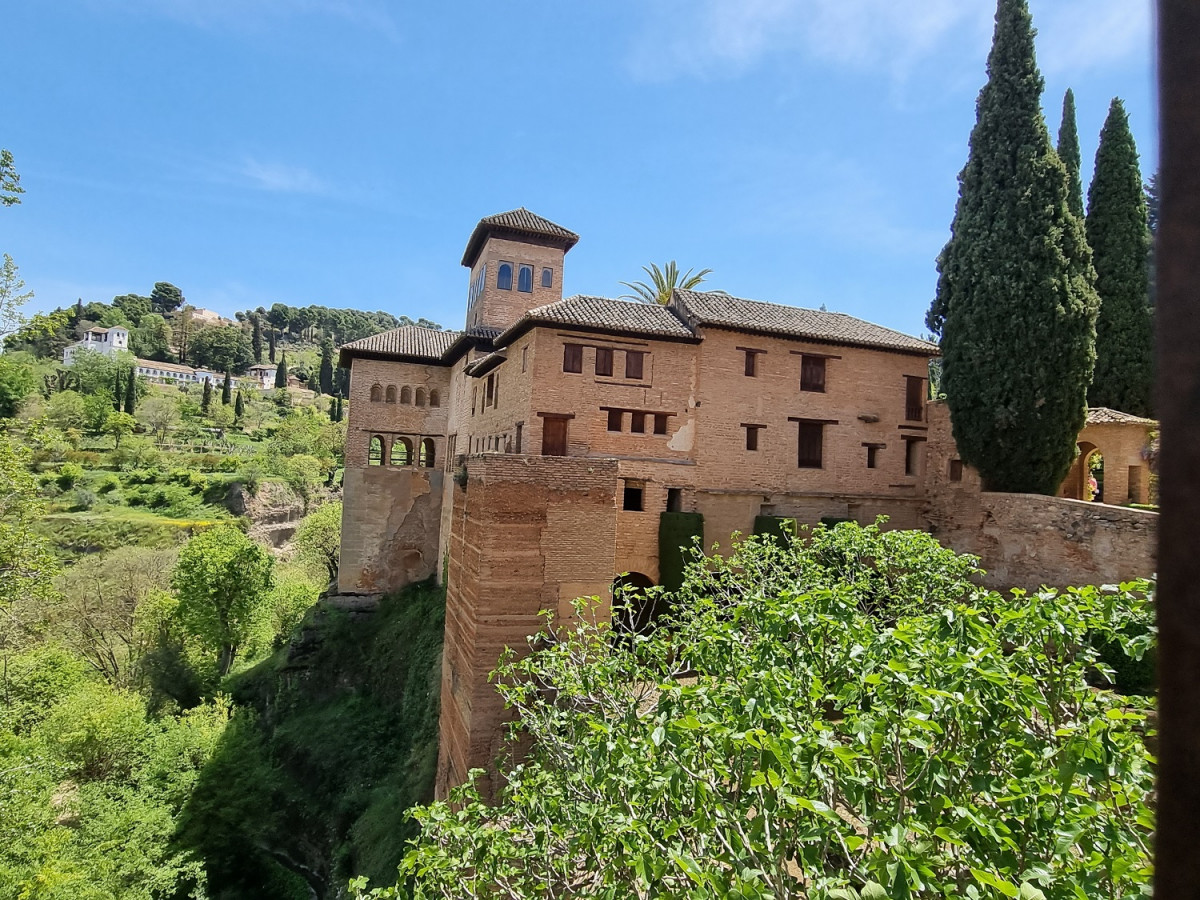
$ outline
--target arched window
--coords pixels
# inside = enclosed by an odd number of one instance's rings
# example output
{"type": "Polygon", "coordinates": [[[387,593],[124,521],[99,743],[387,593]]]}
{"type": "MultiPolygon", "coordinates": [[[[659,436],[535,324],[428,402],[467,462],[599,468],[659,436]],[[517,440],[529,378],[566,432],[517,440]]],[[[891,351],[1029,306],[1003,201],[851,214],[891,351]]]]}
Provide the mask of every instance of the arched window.
{"type": "Polygon", "coordinates": [[[400,403],[404,405],[410,405],[412,401],[412,394],[410,386],[403,386],[400,393],[400,403]]]}
{"type": "Polygon", "coordinates": [[[541,286],[544,288],[550,288],[553,284],[553,270],[550,268],[543,268],[541,274],[541,286]]]}
{"type": "Polygon", "coordinates": [[[373,402],[378,402],[382,400],[382,386],[378,384],[373,384],[370,390],[370,400],[373,402]]]}
{"type": "Polygon", "coordinates": [[[523,265],[519,266],[518,289],[521,292],[532,292],[533,288],[533,267],[529,265],[523,265]]]}
{"type": "Polygon", "coordinates": [[[378,436],[373,436],[369,442],[368,463],[369,466],[379,466],[383,464],[383,439],[378,436]]]}
{"type": "Polygon", "coordinates": [[[431,389],[429,396],[429,407],[440,407],[440,399],[439,392],[435,389],[431,389]]]}
{"type": "Polygon", "coordinates": [[[411,465],[413,461],[412,444],[407,438],[401,437],[394,439],[392,444],[390,460],[391,465],[396,466],[404,466],[411,465]]]}
{"type": "Polygon", "coordinates": [[[497,275],[497,281],[496,288],[502,290],[512,290],[513,272],[513,268],[512,263],[505,262],[501,262],[498,268],[497,275]]]}
{"type": "Polygon", "coordinates": [[[389,403],[396,403],[396,389],[394,385],[390,385],[386,388],[385,397],[385,401],[389,403]]]}
{"type": "Polygon", "coordinates": [[[426,396],[424,388],[418,387],[415,393],[415,405],[419,407],[424,407],[426,403],[426,396]]]}
{"type": "Polygon", "coordinates": [[[421,441],[419,455],[419,466],[426,467],[432,468],[435,464],[435,444],[433,438],[426,438],[421,441]]]}

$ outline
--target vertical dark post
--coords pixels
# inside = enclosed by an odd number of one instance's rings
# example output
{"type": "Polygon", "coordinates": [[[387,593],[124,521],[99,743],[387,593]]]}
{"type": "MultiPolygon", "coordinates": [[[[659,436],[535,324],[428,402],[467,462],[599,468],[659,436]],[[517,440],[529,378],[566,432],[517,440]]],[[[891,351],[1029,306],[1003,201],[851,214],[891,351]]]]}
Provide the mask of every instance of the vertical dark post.
{"type": "Polygon", "coordinates": [[[1160,187],[1161,213],[1157,242],[1157,405],[1162,429],[1160,479],[1161,510],[1159,546],[1159,649],[1160,753],[1155,890],[1157,900],[1200,896],[1200,555],[1197,551],[1196,527],[1200,520],[1200,38],[1200,3],[1195,0],[1158,0],[1158,63],[1161,147],[1160,187]]]}

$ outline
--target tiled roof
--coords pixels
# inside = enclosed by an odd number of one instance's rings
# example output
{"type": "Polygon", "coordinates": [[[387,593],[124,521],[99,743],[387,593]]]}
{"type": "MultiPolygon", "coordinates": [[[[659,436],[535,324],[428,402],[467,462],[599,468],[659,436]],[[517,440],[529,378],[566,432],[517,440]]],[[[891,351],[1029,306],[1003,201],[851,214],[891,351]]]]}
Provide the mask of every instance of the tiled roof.
{"type": "Polygon", "coordinates": [[[693,332],[666,306],[588,296],[574,296],[564,300],[535,308],[526,313],[512,326],[496,339],[495,344],[506,345],[512,336],[532,324],[553,324],[584,329],[670,338],[694,338],[693,332]]]}
{"type": "Polygon", "coordinates": [[[420,359],[439,360],[449,347],[461,336],[461,332],[440,330],[419,326],[403,326],[342,345],[339,354],[341,361],[356,356],[412,357],[420,359]]]}
{"type": "Polygon", "coordinates": [[[473,377],[481,377],[494,369],[507,360],[506,350],[499,350],[488,354],[476,360],[468,365],[465,370],[467,374],[473,377]]]}
{"type": "Polygon", "coordinates": [[[1088,408],[1086,424],[1090,425],[1103,424],[1129,424],[1149,426],[1157,425],[1156,420],[1141,417],[1104,407],[1088,408]]]}
{"type": "Polygon", "coordinates": [[[579,235],[522,207],[517,209],[483,218],[477,225],[470,238],[463,257],[462,264],[468,267],[473,265],[488,234],[493,231],[507,231],[522,234],[550,238],[563,245],[564,252],[578,243],[579,235]]]}
{"type": "Polygon", "coordinates": [[[794,307],[738,298],[719,293],[676,290],[670,305],[693,327],[707,325],[742,331],[778,335],[829,343],[885,349],[933,356],[939,353],[935,344],[844,314],[794,307]]]}

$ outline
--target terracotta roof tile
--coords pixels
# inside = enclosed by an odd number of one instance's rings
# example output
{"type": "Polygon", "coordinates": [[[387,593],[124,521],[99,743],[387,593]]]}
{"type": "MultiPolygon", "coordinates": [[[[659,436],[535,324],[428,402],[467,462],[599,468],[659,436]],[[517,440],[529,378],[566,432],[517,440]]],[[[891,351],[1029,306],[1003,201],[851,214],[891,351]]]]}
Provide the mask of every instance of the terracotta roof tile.
{"type": "Polygon", "coordinates": [[[778,335],[821,342],[875,348],[936,356],[939,350],[935,344],[844,314],[794,307],[739,298],[719,293],[676,290],[671,305],[692,327],[707,325],[741,331],[778,335]]]}
{"type": "Polygon", "coordinates": [[[1156,420],[1142,417],[1104,407],[1088,408],[1086,424],[1090,425],[1103,424],[1131,424],[1149,426],[1153,426],[1158,424],[1156,420]]]}
{"type": "Polygon", "coordinates": [[[461,264],[468,267],[473,265],[488,234],[494,231],[506,231],[552,239],[563,245],[564,251],[568,250],[579,241],[579,235],[522,207],[517,209],[483,218],[476,226],[468,242],[461,264]]]}
{"type": "Polygon", "coordinates": [[[594,330],[678,339],[692,339],[695,335],[668,307],[656,305],[598,297],[578,295],[530,310],[494,341],[497,346],[506,345],[516,334],[532,324],[548,324],[594,330]]]}
{"type": "Polygon", "coordinates": [[[406,357],[438,361],[462,333],[455,331],[437,330],[421,326],[403,326],[342,345],[339,352],[340,360],[358,356],[406,357]]]}

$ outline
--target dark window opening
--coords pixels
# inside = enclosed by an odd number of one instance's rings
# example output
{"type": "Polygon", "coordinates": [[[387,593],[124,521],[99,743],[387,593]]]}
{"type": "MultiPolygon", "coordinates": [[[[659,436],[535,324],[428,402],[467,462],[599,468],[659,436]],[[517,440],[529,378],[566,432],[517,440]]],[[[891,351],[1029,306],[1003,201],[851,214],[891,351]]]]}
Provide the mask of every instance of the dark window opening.
{"type": "Polygon", "coordinates": [[[415,392],[415,405],[419,407],[424,407],[426,400],[425,392],[423,388],[418,387],[415,392]]]}
{"type": "Polygon", "coordinates": [[[379,402],[382,398],[382,385],[376,384],[370,388],[370,400],[373,402],[379,402]]]}
{"type": "Polygon", "coordinates": [[[801,368],[801,391],[825,392],[826,382],[826,359],[822,357],[815,357],[803,354],[801,368]]]}
{"type": "Polygon", "coordinates": [[[925,405],[925,378],[918,376],[906,376],[906,421],[923,421],[925,405]]]}
{"type": "Polygon", "coordinates": [[[412,402],[412,392],[410,386],[402,386],[400,393],[400,403],[404,405],[410,405],[412,402]]]}
{"type": "Polygon", "coordinates": [[[553,270],[550,268],[543,268],[541,272],[541,286],[544,288],[548,288],[552,287],[553,281],[553,270]]]}
{"type": "Polygon", "coordinates": [[[522,453],[523,423],[517,423],[515,427],[515,453],[519,454],[522,453]]]}
{"type": "Polygon", "coordinates": [[[640,380],[643,378],[645,353],[640,351],[626,351],[626,365],[625,378],[632,380],[640,380]]]}
{"type": "Polygon", "coordinates": [[[429,401],[429,407],[440,407],[440,400],[439,393],[436,389],[430,390],[429,401]]]}
{"type": "Polygon", "coordinates": [[[666,512],[682,512],[682,488],[668,488],[667,493],[666,512]]]}
{"type": "Polygon", "coordinates": [[[478,388],[473,386],[472,393],[472,397],[471,416],[475,416],[477,402],[478,388]]]}
{"type": "Polygon", "coordinates": [[[798,425],[798,468],[822,468],[823,462],[823,423],[801,422],[798,425]]]}
{"type": "Polygon", "coordinates": [[[748,377],[756,377],[757,373],[757,360],[758,352],[751,350],[745,350],[745,375],[748,377]]]}
{"type": "Polygon", "coordinates": [[[952,482],[961,482],[963,474],[963,464],[961,460],[957,459],[952,459],[949,463],[949,480],[952,482]]]}
{"type": "Polygon", "coordinates": [[[659,435],[665,435],[667,432],[668,418],[669,418],[667,414],[656,413],[654,416],[654,434],[659,435]]]}
{"type": "Polygon", "coordinates": [[[494,405],[495,385],[495,378],[494,373],[488,375],[485,385],[485,399],[484,404],[485,408],[494,405]]]}
{"type": "Polygon", "coordinates": [[[646,414],[643,412],[633,412],[631,415],[631,433],[645,433],[645,422],[646,414]]]}
{"type": "Polygon", "coordinates": [[[497,282],[496,287],[500,290],[512,290],[513,268],[512,263],[505,262],[501,262],[498,268],[497,275],[497,282]]]}
{"type": "Polygon", "coordinates": [[[533,267],[529,265],[519,265],[518,282],[518,290],[521,292],[532,292],[533,288],[533,267]]]}
{"type": "Polygon", "coordinates": [[[525,373],[527,370],[528,352],[528,346],[522,348],[522,373],[525,373]]]}
{"type": "Polygon", "coordinates": [[[877,468],[877,456],[879,448],[877,445],[866,445],[867,454],[866,467],[870,469],[874,469],[877,468]]]}
{"type": "Polygon", "coordinates": [[[385,402],[392,403],[396,403],[396,387],[390,384],[386,389],[385,396],[385,402]]]}
{"type": "Polygon", "coordinates": [[[757,451],[759,447],[759,431],[762,426],[754,425],[743,425],[745,432],[745,447],[747,451],[757,451]]]}
{"type": "Polygon", "coordinates": [[[611,432],[621,432],[623,428],[623,411],[615,409],[609,409],[607,417],[607,430],[611,432]]]}
{"type": "Polygon", "coordinates": [[[604,376],[611,377],[613,372],[613,350],[610,348],[596,348],[595,374],[598,376],[604,376]]]}
{"type": "Polygon", "coordinates": [[[563,371],[569,373],[582,373],[583,348],[582,345],[569,343],[564,345],[564,354],[563,371]]]}
{"type": "Polygon", "coordinates": [[[643,507],[644,489],[642,485],[626,482],[623,494],[623,509],[627,511],[643,511],[643,507]]]}

